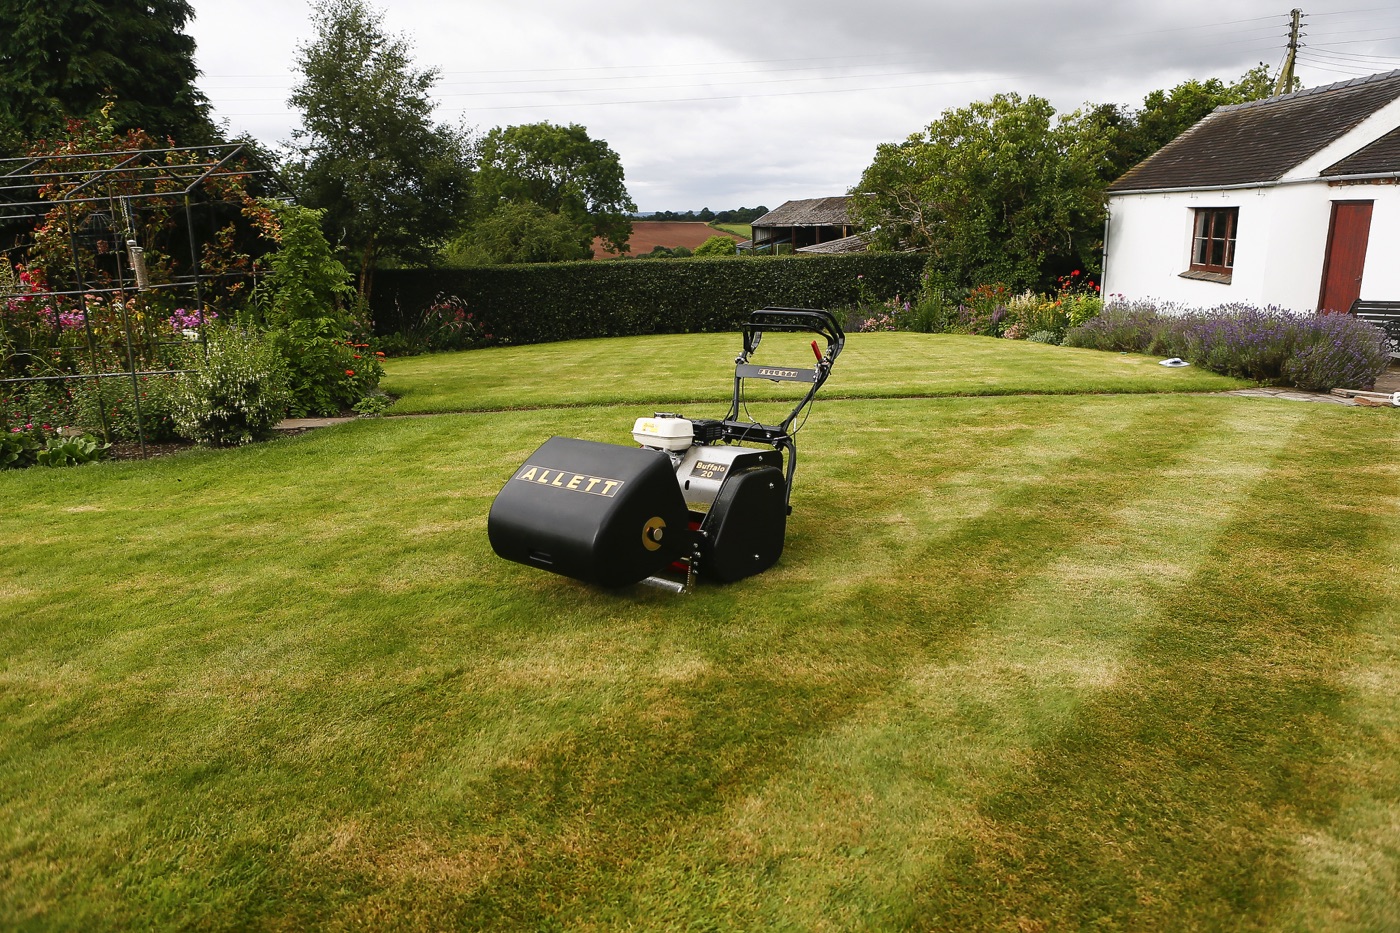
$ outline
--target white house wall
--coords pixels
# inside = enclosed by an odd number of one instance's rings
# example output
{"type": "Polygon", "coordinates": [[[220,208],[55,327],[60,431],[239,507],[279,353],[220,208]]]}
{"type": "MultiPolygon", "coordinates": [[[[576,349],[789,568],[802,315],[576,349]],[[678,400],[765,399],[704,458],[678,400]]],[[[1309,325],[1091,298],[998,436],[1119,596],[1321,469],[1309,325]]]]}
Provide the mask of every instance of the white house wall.
{"type": "Polygon", "coordinates": [[[1400,264],[1394,260],[1400,250],[1400,188],[1392,184],[1330,186],[1323,181],[1264,188],[1115,195],[1111,199],[1103,292],[1132,299],[1152,299],[1203,308],[1236,302],[1309,311],[1317,307],[1333,200],[1375,200],[1375,205],[1361,295],[1366,299],[1400,300],[1400,264]],[[1230,284],[1181,278],[1189,266],[1194,210],[1200,207],[1239,207],[1235,260],[1230,284]]]}

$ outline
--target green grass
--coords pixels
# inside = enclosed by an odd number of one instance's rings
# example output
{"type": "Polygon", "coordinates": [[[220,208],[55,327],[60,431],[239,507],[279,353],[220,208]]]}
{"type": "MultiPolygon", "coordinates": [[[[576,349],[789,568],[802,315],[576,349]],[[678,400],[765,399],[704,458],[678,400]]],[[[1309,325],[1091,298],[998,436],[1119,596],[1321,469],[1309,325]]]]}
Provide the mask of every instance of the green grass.
{"type": "MultiPolygon", "coordinates": [[[[387,360],[382,389],[400,398],[392,413],[401,414],[600,404],[674,405],[689,402],[718,402],[720,415],[732,395],[733,359],[742,348],[738,333],[602,339],[387,360]]],[[[1210,392],[1239,388],[1249,384],[1192,367],[1177,369],[1162,367],[1155,358],[960,335],[929,335],[905,333],[852,333],[820,398],[905,398],[971,395],[1210,392]]],[[[786,335],[767,335],[754,358],[755,362],[810,366],[814,359],[806,341],[786,335]]]]}
{"type": "Polygon", "coordinates": [[[752,230],[750,224],[736,223],[711,223],[710,226],[722,231],[735,234],[747,239],[752,238],[752,230]]]}
{"type": "MultiPolygon", "coordinates": [[[[554,391],[584,407],[361,421],[245,450],[0,475],[0,927],[11,929],[1068,929],[1389,930],[1400,912],[1400,420],[1395,412],[1180,393],[1090,394],[831,400],[808,423],[784,559],[764,575],[681,598],[645,589],[604,592],[494,558],[484,537],[485,512],[507,475],[551,433],[623,442],[637,406],[588,406],[592,378],[552,376],[554,391]]],[[[902,345],[854,342],[847,363],[901,369],[902,345]]],[[[617,372],[649,366],[653,345],[642,341],[607,358],[617,372]]],[[[657,390],[685,395],[688,374],[656,377],[657,390]]]]}

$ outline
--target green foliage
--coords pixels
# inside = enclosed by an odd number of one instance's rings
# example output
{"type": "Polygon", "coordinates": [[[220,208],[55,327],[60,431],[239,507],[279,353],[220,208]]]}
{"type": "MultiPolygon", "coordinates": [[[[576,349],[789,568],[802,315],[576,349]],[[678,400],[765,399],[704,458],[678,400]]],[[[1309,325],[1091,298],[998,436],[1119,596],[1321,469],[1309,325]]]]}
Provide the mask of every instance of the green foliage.
{"type": "Polygon", "coordinates": [[[173,413],[179,382],[177,376],[139,376],[135,390],[129,378],[74,380],[69,383],[71,424],[93,433],[102,433],[105,427],[107,440],[138,441],[143,431],[145,442],[152,443],[172,441],[179,437],[173,413]],[[138,401],[140,408],[139,431],[137,412],[138,401]]]}
{"type": "Polygon", "coordinates": [[[1271,384],[1290,384],[1310,391],[1328,391],[1337,387],[1368,388],[1390,364],[1388,338],[1378,329],[1348,314],[1297,314],[1274,307],[1259,308],[1245,304],[1226,305],[1206,310],[1189,309],[1169,304],[1160,306],[1151,301],[1113,302],[1102,313],[1068,332],[1064,341],[1067,346],[1178,356],[1210,371],[1271,384]]]}
{"type": "Polygon", "coordinates": [[[692,250],[684,246],[668,247],[658,244],[647,253],[638,255],[631,258],[638,259],[690,259],[694,254],[692,250]]]}
{"type": "Polygon", "coordinates": [[[733,330],[755,309],[769,305],[832,308],[855,304],[861,282],[875,299],[915,291],[925,259],[914,254],[856,255],[692,259],[685,262],[597,262],[488,267],[465,270],[394,270],[382,272],[372,307],[377,334],[405,332],[441,294],[460,296],[495,343],[522,344],[595,337],[733,330]]]}
{"type": "Polygon", "coordinates": [[[735,245],[736,241],[731,237],[718,234],[710,237],[694,249],[693,255],[697,257],[706,257],[713,256],[717,257],[732,256],[737,254],[735,245]]]}
{"type": "Polygon", "coordinates": [[[849,211],[877,249],[914,248],[929,254],[934,264],[954,283],[965,287],[980,281],[1003,281],[1020,288],[1046,285],[1069,267],[1093,268],[1098,259],[1104,209],[1103,192],[1107,142],[1088,130],[1089,122],[1078,112],[1057,118],[1054,108],[1043,98],[1001,94],[989,101],[946,112],[922,132],[899,144],[882,144],[854,191],[866,196],[854,198],[849,211]]]}
{"type": "Polygon", "coordinates": [[[210,337],[208,357],[200,361],[194,372],[183,376],[172,407],[177,430],[186,438],[209,446],[238,446],[269,437],[274,427],[286,414],[291,401],[287,365],[274,343],[250,331],[230,328],[221,330],[210,337]]]}
{"type": "Polygon", "coordinates": [[[624,172],[619,156],[602,140],[591,139],[585,127],[575,123],[565,127],[545,122],[492,129],[481,143],[477,188],[478,202],[486,215],[494,214],[502,203],[535,204],[548,212],[569,218],[578,228],[587,230],[587,240],[600,236],[611,252],[625,252],[631,231],[630,213],[637,210],[624,185],[624,172]]]}
{"type": "Polygon", "coordinates": [[[592,231],[587,221],[580,222],[564,214],[555,213],[536,203],[507,201],[497,205],[493,211],[455,241],[446,256],[448,264],[459,267],[494,264],[537,263],[589,259],[592,255],[592,231]]]}
{"type": "Polygon", "coordinates": [[[1203,81],[1190,79],[1170,89],[1155,90],[1144,97],[1142,107],[1135,111],[1128,111],[1115,105],[1102,105],[1091,111],[1089,123],[1110,141],[1110,158],[1105,178],[1111,181],[1174,139],[1217,107],[1263,99],[1273,95],[1274,80],[1267,65],[1261,63],[1230,84],[1214,77],[1203,81]]]}
{"type": "Polygon", "coordinates": [[[325,211],[273,201],[264,201],[263,205],[272,211],[280,227],[278,249],[267,257],[269,271],[266,282],[270,305],[265,315],[269,323],[280,326],[293,322],[331,317],[339,319],[346,300],[354,294],[346,268],[334,256],[321,228],[325,211]]]}
{"type": "Polygon", "coordinates": [[[350,408],[376,388],[382,373],[382,367],[368,345],[355,343],[340,322],[330,317],[292,321],[268,335],[285,361],[291,395],[288,410],[293,417],[334,416],[350,408]]]}
{"type": "Polygon", "coordinates": [[[353,406],[352,410],[361,417],[373,418],[382,416],[394,404],[394,400],[384,393],[376,392],[367,395],[353,406]]]}
{"type": "Polygon", "coordinates": [[[211,142],[219,136],[210,120],[208,101],[196,86],[195,43],[183,30],[194,13],[189,0],[106,0],[100,4],[81,0],[47,0],[43,3],[11,2],[0,4],[0,94],[0,155],[21,155],[25,144],[62,131],[65,119],[92,117],[110,103],[111,122],[117,132],[140,128],[159,139],[170,135],[188,145],[211,142]]]}
{"type": "Polygon", "coordinates": [[[37,454],[43,447],[30,433],[17,427],[11,430],[4,429],[0,425],[0,470],[25,468],[37,462],[37,454]]]}
{"type": "Polygon", "coordinates": [[[51,467],[77,466],[102,459],[110,449],[110,444],[101,442],[94,438],[85,436],[55,437],[50,439],[44,448],[35,454],[35,463],[40,466],[51,467]]]}
{"type": "Polygon", "coordinates": [[[360,296],[369,297],[374,266],[388,257],[410,263],[430,260],[441,243],[459,231],[469,208],[471,189],[471,155],[466,131],[433,125],[429,91],[438,78],[436,70],[415,71],[407,41],[383,32],[383,16],[361,0],[320,0],[314,8],[316,40],[298,49],[297,65],[303,77],[294,88],[289,101],[303,113],[303,127],[293,133],[297,156],[287,168],[306,205],[325,210],[324,227],[335,235],[358,274],[360,296]]]}

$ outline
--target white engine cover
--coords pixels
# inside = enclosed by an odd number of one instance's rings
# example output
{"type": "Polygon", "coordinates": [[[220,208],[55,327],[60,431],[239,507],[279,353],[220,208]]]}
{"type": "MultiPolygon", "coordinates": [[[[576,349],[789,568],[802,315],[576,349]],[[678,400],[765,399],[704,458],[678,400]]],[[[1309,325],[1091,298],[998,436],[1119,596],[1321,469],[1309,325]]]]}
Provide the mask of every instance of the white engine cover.
{"type": "Polygon", "coordinates": [[[636,419],[632,433],[635,441],[642,446],[657,448],[670,451],[684,451],[691,447],[693,442],[693,428],[690,420],[676,417],[645,417],[636,419]]]}

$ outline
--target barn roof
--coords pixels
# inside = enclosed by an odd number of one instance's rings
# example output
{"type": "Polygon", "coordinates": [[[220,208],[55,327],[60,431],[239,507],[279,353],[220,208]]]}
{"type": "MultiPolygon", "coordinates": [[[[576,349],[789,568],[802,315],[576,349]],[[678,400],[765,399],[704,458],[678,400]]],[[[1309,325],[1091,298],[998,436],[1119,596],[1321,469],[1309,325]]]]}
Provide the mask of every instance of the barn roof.
{"type": "Polygon", "coordinates": [[[812,199],[790,200],[752,222],[753,227],[831,226],[849,225],[848,207],[851,196],[835,196],[812,199]]]}
{"type": "MultiPolygon", "coordinates": [[[[1275,181],[1400,96],[1400,70],[1247,103],[1220,107],[1110,185],[1109,192],[1174,188],[1217,187],[1275,181]]],[[[1388,151],[1394,152],[1395,140],[1388,151]]]]}
{"type": "Polygon", "coordinates": [[[796,253],[814,253],[831,254],[854,253],[864,252],[869,244],[863,235],[857,234],[855,235],[797,248],[796,253]]]}

